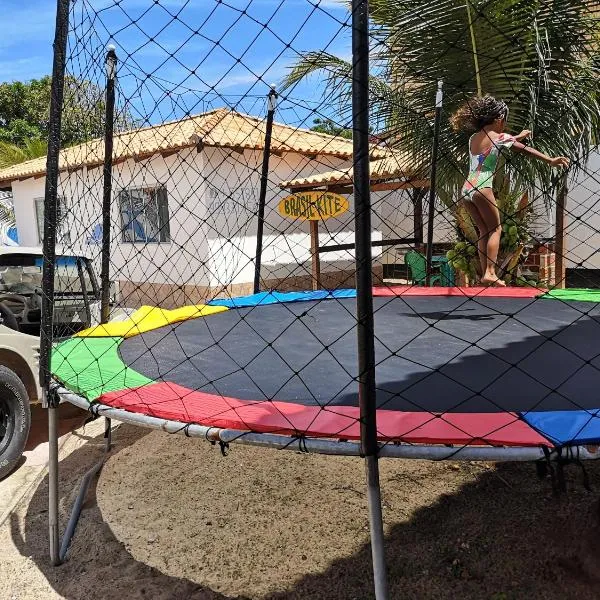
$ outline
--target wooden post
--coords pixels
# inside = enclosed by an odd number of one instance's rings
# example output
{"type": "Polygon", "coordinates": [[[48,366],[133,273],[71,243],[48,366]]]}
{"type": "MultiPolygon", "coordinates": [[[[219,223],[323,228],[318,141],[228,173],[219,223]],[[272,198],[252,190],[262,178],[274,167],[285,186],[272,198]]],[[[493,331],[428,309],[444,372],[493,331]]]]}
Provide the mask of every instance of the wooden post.
{"type": "Polygon", "coordinates": [[[426,256],[426,287],[430,286],[432,270],[432,255],[433,247],[434,225],[436,190],[437,159],[439,148],[443,94],[442,87],[442,81],[439,81],[436,97],[436,105],[434,127],[434,134],[431,161],[429,196],[428,219],[426,256]]]}
{"type": "Polygon", "coordinates": [[[564,289],[566,282],[566,237],[565,233],[566,225],[566,210],[568,194],[567,176],[565,175],[560,181],[557,195],[556,208],[555,247],[556,262],[555,263],[555,287],[564,289]]]}
{"type": "Polygon", "coordinates": [[[423,218],[423,199],[427,192],[422,188],[414,188],[412,193],[413,211],[413,219],[414,237],[416,241],[417,250],[420,251],[423,243],[423,231],[424,227],[423,218]]]}
{"type": "Polygon", "coordinates": [[[310,223],[311,247],[311,263],[312,285],[312,290],[317,290],[321,289],[320,263],[319,252],[319,237],[318,226],[319,222],[316,220],[311,220],[310,223]]]}

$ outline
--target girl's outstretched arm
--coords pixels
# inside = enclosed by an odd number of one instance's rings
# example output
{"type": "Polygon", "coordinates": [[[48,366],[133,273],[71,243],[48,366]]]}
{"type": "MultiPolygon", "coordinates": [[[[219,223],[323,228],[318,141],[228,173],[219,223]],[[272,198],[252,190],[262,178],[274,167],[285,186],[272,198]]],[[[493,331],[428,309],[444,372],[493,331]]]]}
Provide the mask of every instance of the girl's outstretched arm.
{"type": "Polygon", "coordinates": [[[518,134],[515,136],[514,136],[516,141],[521,141],[524,139],[525,139],[530,136],[531,132],[530,130],[523,130],[518,134]]]}
{"type": "Polygon", "coordinates": [[[531,157],[541,160],[554,167],[568,167],[571,161],[566,157],[551,157],[533,148],[518,141],[515,141],[511,148],[516,152],[522,152],[531,157]]]}

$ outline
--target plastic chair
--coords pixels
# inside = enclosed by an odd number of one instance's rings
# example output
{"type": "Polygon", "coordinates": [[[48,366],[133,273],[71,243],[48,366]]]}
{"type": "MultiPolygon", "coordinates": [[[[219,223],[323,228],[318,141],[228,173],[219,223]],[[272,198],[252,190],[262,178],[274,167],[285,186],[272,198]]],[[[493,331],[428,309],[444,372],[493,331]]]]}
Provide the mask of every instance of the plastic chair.
{"type": "MultiPolygon", "coordinates": [[[[427,262],[425,256],[418,252],[410,251],[404,255],[404,261],[409,270],[412,285],[426,285],[427,273],[427,262]]],[[[434,269],[438,272],[431,274],[430,281],[430,286],[433,286],[436,282],[441,285],[441,276],[438,265],[432,265],[432,272],[434,269]]]]}
{"type": "Polygon", "coordinates": [[[453,268],[450,264],[446,258],[445,258],[439,262],[441,273],[441,282],[443,286],[448,287],[455,287],[455,273],[453,268]]]}

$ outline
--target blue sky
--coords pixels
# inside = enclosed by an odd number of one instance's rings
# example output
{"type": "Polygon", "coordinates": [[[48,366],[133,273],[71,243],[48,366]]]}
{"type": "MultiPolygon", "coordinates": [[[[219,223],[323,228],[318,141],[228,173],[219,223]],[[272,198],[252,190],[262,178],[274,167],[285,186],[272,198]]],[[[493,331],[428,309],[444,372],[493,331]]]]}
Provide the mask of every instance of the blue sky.
{"type": "MultiPolygon", "coordinates": [[[[346,4],[339,0],[157,0],[77,0],[72,16],[75,33],[71,38],[73,58],[69,67],[75,73],[99,83],[103,82],[102,57],[107,43],[115,44],[121,63],[119,74],[122,94],[131,101],[130,108],[140,116],[154,122],[180,116],[186,112],[199,112],[214,105],[241,101],[239,107],[249,112],[261,113],[269,83],[278,83],[302,51],[323,49],[348,59],[350,52],[349,14],[346,4]]],[[[0,39],[0,81],[26,80],[50,73],[56,0],[2,0],[4,32],[0,39]]],[[[331,109],[323,102],[322,91],[317,79],[296,88],[290,95],[325,114],[331,109]]],[[[291,102],[285,119],[285,102],[280,117],[287,121],[312,119],[315,115],[291,102]]]]}

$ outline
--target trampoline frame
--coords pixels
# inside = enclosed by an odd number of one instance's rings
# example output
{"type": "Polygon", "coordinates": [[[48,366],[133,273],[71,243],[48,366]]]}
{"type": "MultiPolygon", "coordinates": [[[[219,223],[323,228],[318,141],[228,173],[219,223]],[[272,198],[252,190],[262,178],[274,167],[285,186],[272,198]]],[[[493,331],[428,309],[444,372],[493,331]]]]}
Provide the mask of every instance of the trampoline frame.
{"type": "MultiPolygon", "coordinates": [[[[89,400],[57,384],[55,391],[61,399],[89,412],[95,417],[99,417],[174,434],[181,434],[187,437],[202,438],[210,442],[234,443],[238,444],[329,455],[355,456],[362,457],[360,441],[341,441],[336,439],[299,437],[268,433],[259,433],[241,430],[212,427],[155,417],[116,408],[100,403],[90,404],[89,400]]],[[[508,462],[528,462],[568,456],[582,460],[592,460],[600,458],[600,447],[583,445],[548,447],[493,446],[413,444],[389,442],[379,442],[378,457],[389,458],[430,460],[454,460],[508,462]]]]}
{"type": "MultiPolygon", "coordinates": [[[[167,433],[183,435],[225,445],[236,444],[318,454],[363,457],[360,441],[344,441],[322,438],[307,438],[211,427],[159,418],[115,408],[99,403],[92,404],[85,398],[66,389],[55,382],[50,390],[62,402],[67,402],[89,412],[94,418],[105,418],[104,437],[105,441],[103,457],[87,471],[80,480],[78,493],[72,507],[66,528],[60,542],[55,564],[60,564],[65,560],[80,517],[82,506],[90,486],[103,467],[112,448],[112,420],[167,433]]],[[[557,461],[566,459],[587,460],[596,460],[600,458],[600,446],[565,446],[553,448],[530,447],[457,446],[393,443],[379,443],[378,458],[434,460],[513,462],[557,461]]],[[[58,410],[56,406],[48,406],[50,447],[58,446],[58,410]]],[[[57,486],[49,489],[49,500],[50,512],[58,514],[59,499],[57,486]]],[[[58,473],[58,452],[50,452],[49,470],[58,473]]]]}

